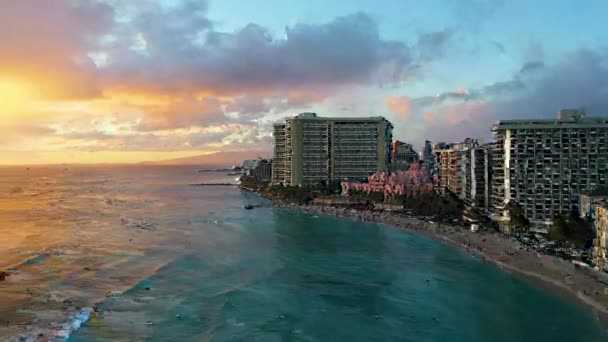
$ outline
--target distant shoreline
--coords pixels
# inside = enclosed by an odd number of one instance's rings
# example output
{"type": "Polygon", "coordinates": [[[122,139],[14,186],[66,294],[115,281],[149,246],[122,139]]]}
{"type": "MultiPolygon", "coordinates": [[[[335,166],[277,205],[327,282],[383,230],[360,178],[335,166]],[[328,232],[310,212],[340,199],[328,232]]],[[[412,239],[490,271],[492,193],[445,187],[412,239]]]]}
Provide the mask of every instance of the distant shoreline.
{"type": "Polygon", "coordinates": [[[575,300],[579,304],[592,309],[603,326],[608,328],[608,274],[604,282],[593,276],[599,276],[598,272],[578,268],[568,261],[551,256],[538,254],[533,251],[528,251],[517,242],[495,233],[481,232],[473,233],[467,230],[444,224],[432,223],[418,218],[387,212],[381,213],[363,212],[350,209],[337,208],[314,205],[286,205],[274,203],[277,208],[342,217],[361,222],[372,222],[384,224],[395,228],[402,229],[459,247],[470,253],[496,265],[500,268],[527,279],[564,297],[575,300]]]}

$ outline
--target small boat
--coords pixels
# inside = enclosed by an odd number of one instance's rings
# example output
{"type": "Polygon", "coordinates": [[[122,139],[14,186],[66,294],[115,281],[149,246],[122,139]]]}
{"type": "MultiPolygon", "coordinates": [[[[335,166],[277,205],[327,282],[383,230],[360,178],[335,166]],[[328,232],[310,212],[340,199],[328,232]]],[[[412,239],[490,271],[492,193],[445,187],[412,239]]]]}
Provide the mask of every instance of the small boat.
{"type": "Polygon", "coordinates": [[[253,209],[255,207],[251,204],[248,204],[244,206],[244,209],[249,210],[253,209]]]}

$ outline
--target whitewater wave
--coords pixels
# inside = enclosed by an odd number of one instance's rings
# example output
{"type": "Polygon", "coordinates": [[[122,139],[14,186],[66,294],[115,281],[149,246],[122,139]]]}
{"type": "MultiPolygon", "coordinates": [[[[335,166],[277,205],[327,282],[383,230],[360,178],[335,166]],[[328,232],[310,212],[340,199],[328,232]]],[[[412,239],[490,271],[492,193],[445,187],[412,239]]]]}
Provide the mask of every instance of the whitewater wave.
{"type": "Polygon", "coordinates": [[[47,333],[39,330],[35,331],[31,331],[19,337],[19,341],[33,342],[38,341],[40,337],[44,335],[49,342],[63,342],[67,341],[71,334],[78,330],[81,326],[89,320],[93,311],[92,308],[87,307],[76,311],[69,316],[63,323],[57,324],[51,328],[47,333]]]}
{"type": "Polygon", "coordinates": [[[64,341],[68,339],[71,333],[79,329],[83,324],[89,320],[92,310],[91,308],[82,309],[71,316],[66,323],[62,324],[60,328],[54,331],[57,338],[63,338],[64,341]]]}

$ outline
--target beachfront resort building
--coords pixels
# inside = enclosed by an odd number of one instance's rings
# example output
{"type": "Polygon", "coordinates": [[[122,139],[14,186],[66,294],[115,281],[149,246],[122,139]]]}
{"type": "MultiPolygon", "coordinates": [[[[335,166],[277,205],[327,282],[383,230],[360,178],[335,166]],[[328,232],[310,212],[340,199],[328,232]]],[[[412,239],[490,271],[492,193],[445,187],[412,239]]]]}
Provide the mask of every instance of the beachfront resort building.
{"type": "Polygon", "coordinates": [[[437,190],[442,193],[451,192],[458,196],[466,204],[468,208],[476,209],[482,212],[488,211],[491,200],[491,186],[490,182],[491,174],[491,145],[487,144],[480,146],[477,139],[467,138],[461,142],[448,144],[444,143],[439,143],[435,145],[434,152],[437,161],[436,166],[436,172],[437,176],[435,181],[437,190]]]}
{"type": "Polygon", "coordinates": [[[408,197],[412,197],[433,191],[433,183],[429,171],[424,163],[417,162],[412,164],[408,170],[398,170],[391,173],[387,172],[379,172],[372,174],[367,177],[367,181],[345,181],[341,182],[342,192],[342,196],[348,196],[356,192],[369,194],[370,193],[383,193],[385,202],[393,198],[399,196],[408,197]]]}
{"type": "Polygon", "coordinates": [[[595,212],[594,227],[596,238],[594,239],[593,260],[595,265],[601,270],[608,271],[608,236],[607,238],[608,230],[608,200],[604,200],[596,203],[594,205],[595,212]]]}
{"type": "Polygon", "coordinates": [[[437,160],[437,190],[443,193],[450,191],[464,200],[466,197],[467,181],[465,163],[467,155],[470,154],[470,149],[479,146],[476,139],[467,138],[465,141],[451,144],[444,144],[435,148],[435,152],[437,160]]]}
{"type": "Polygon", "coordinates": [[[390,163],[393,125],[383,117],[352,117],[348,118],[334,117],[320,117],[313,113],[302,113],[292,118],[288,119],[283,123],[275,124],[273,132],[274,144],[274,152],[272,168],[272,183],[293,186],[313,185],[335,181],[358,179],[364,179],[370,174],[381,171],[386,171],[390,163]]]}
{"type": "Polygon", "coordinates": [[[432,177],[434,177],[436,172],[436,157],[434,153],[433,148],[431,141],[427,140],[426,140],[423,146],[421,154],[421,160],[425,163],[425,167],[431,172],[432,177]]]}
{"type": "Polygon", "coordinates": [[[270,181],[271,177],[271,170],[272,160],[260,158],[256,159],[244,160],[242,168],[244,175],[255,177],[257,179],[263,181],[270,181]]]}
{"type": "Polygon", "coordinates": [[[464,170],[464,195],[462,198],[467,206],[470,208],[476,209],[482,212],[486,212],[490,209],[491,197],[491,144],[485,144],[481,146],[473,146],[466,151],[463,164],[464,170]]]}
{"type": "Polygon", "coordinates": [[[414,150],[413,145],[408,143],[402,142],[397,140],[392,142],[391,149],[391,160],[390,169],[391,171],[402,170],[408,170],[413,164],[418,162],[419,158],[418,153],[414,150]]]}
{"type": "Polygon", "coordinates": [[[510,120],[500,121],[493,125],[494,143],[492,150],[492,207],[496,220],[505,220],[508,214],[504,210],[506,204],[513,200],[519,203],[525,212],[525,216],[534,222],[549,223],[558,214],[571,211],[577,203],[578,194],[589,192],[596,188],[607,184],[608,172],[608,117],[600,118],[586,118],[584,112],[579,110],[561,110],[556,120],[510,120]]]}
{"type": "Polygon", "coordinates": [[[272,160],[266,159],[260,159],[255,168],[251,171],[251,175],[257,179],[257,180],[264,181],[270,181],[271,178],[272,160]]]}
{"type": "Polygon", "coordinates": [[[244,160],[242,164],[242,169],[245,171],[250,171],[254,169],[262,158],[260,157],[257,159],[252,159],[244,160]]]}
{"type": "Polygon", "coordinates": [[[593,222],[593,227],[595,235],[593,246],[593,261],[597,268],[608,271],[608,236],[608,195],[598,195],[593,193],[587,194],[581,194],[579,198],[579,203],[578,205],[580,217],[593,222]]]}

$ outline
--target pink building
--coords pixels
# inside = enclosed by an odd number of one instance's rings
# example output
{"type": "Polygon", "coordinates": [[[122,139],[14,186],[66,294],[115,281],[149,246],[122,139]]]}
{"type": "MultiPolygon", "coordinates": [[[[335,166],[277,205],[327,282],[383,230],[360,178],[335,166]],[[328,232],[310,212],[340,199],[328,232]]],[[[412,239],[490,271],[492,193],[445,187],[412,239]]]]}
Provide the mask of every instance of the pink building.
{"type": "Polygon", "coordinates": [[[380,172],[369,175],[367,183],[357,182],[341,182],[342,196],[348,196],[350,189],[367,193],[374,192],[384,192],[385,199],[397,196],[401,196],[412,197],[420,194],[429,192],[433,190],[433,183],[430,174],[426,168],[421,167],[419,163],[415,163],[406,171],[396,171],[390,174],[386,172],[380,172]]]}

